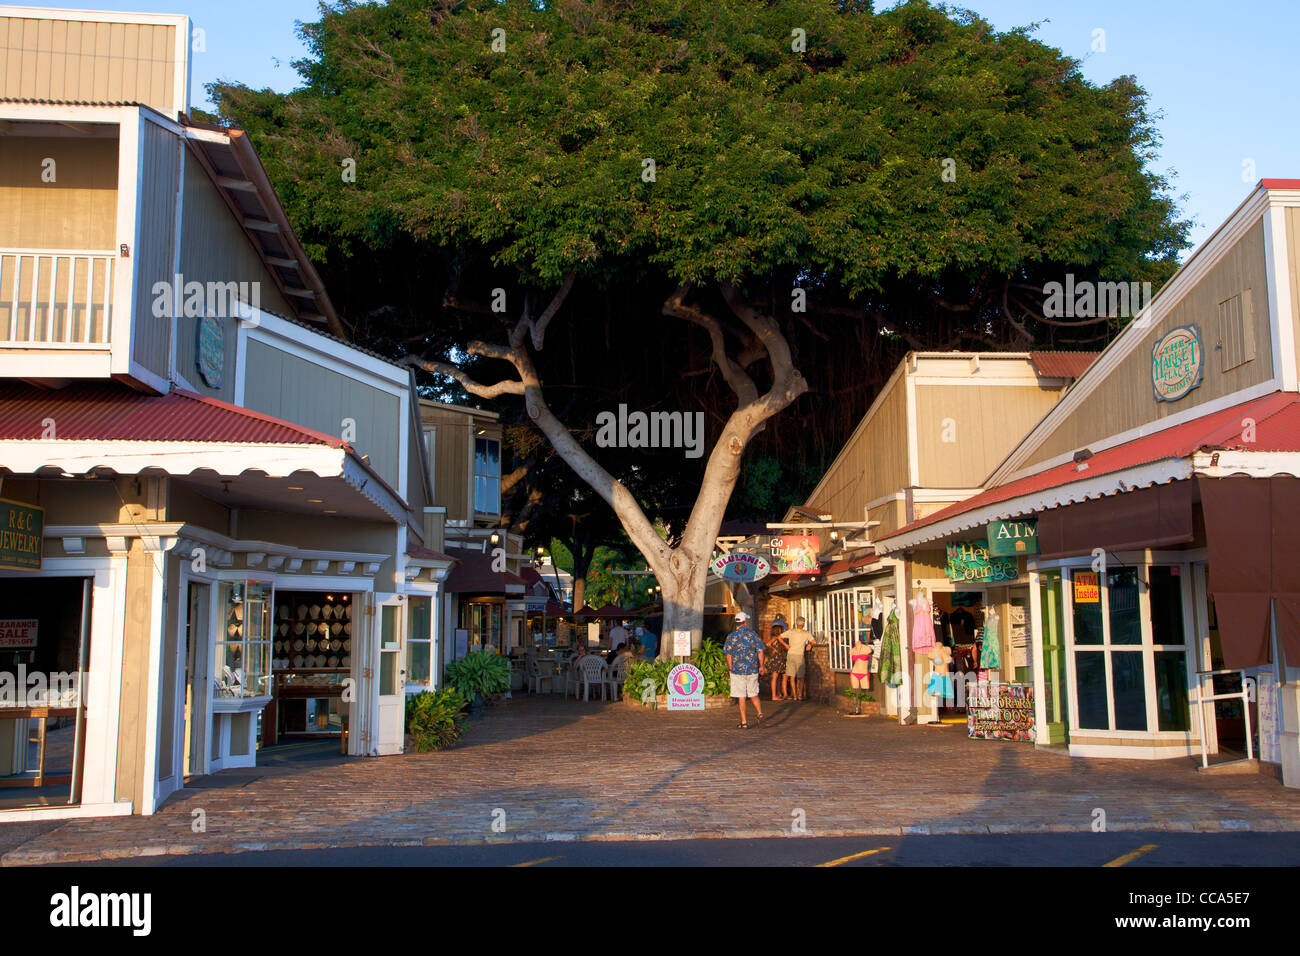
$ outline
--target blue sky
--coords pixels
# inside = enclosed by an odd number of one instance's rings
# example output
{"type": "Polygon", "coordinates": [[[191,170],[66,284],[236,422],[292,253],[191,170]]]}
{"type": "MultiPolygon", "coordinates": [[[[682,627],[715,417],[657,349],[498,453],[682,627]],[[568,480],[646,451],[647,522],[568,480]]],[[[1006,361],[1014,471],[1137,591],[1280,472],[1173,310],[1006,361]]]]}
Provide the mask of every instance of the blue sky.
{"type": "MultiPolygon", "coordinates": [[[[1086,77],[1099,84],[1132,73],[1150,95],[1150,110],[1163,115],[1157,124],[1164,140],[1156,170],[1168,173],[1185,215],[1196,220],[1192,238],[1198,244],[1235,209],[1258,178],[1300,177],[1300,103],[1293,91],[1296,36],[1300,36],[1300,3],[1295,0],[1238,0],[1232,3],[1189,0],[970,0],[959,4],[979,12],[1000,31],[1044,20],[1036,37],[1083,61],[1086,77]],[[1105,52],[1093,52],[1096,30],[1104,31],[1105,52]]],[[[289,63],[305,52],[295,33],[295,21],[316,19],[316,0],[89,0],[83,5],[97,9],[184,13],[206,32],[206,52],[192,56],[192,105],[209,108],[203,84],[218,78],[234,79],[255,87],[291,90],[298,78],[289,63]]],[[[83,6],[71,0],[63,3],[33,3],[38,6],[83,6]]]]}

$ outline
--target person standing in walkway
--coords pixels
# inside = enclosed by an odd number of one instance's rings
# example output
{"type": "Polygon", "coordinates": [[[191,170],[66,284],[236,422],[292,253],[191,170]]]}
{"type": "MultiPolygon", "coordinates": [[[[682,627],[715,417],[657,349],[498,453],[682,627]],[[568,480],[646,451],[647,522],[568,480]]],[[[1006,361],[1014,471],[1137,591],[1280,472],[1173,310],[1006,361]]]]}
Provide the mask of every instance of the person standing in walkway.
{"type": "Polygon", "coordinates": [[[803,700],[806,696],[806,686],[805,675],[806,663],[805,656],[807,647],[815,643],[815,638],[806,629],[806,619],[797,617],[795,628],[785,633],[783,638],[787,648],[785,671],[788,692],[792,688],[788,685],[793,684],[792,699],[803,700]]]}
{"type": "Polygon", "coordinates": [[[746,709],[746,699],[751,699],[759,722],[763,719],[759,697],[759,678],[764,672],[764,644],[755,631],[747,625],[748,615],[742,611],[736,613],[735,619],[737,626],[726,638],[723,649],[729,667],[731,696],[737,699],[740,713],[739,728],[748,728],[746,709]]]}
{"type": "Polygon", "coordinates": [[[786,655],[786,646],[782,639],[787,626],[783,620],[777,620],[771,625],[769,639],[766,645],[766,661],[767,669],[771,676],[771,699],[775,701],[784,699],[789,694],[780,692],[778,688],[779,682],[785,682],[784,676],[786,655]]]}

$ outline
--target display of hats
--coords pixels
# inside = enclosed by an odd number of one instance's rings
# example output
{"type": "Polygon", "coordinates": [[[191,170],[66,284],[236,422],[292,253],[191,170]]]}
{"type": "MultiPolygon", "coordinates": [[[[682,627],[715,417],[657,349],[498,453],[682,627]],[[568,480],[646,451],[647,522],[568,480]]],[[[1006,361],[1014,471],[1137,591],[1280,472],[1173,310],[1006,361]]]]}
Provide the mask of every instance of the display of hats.
{"type": "Polygon", "coordinates": [[[293,642],[293,650],[299,652],[303,650],[304,646],[304,642],[301,638],[293,642]]]}
{"type": "Polygon", "coordinates": [[[340,650],[342,646],[342,642],[336,639],[329,642],[329,647],[330,651],[336,652],[340,650]]]}
{"type": "Polygon", "coordinates": [[[336,622],[330,626],[330,631],[333,635],[337,635],[342,632],[343,627],[340,623],[336,622]]]}
{"type": "Polygon", "coordinates": [[[279,625],[278,632],[280,636],[287,636],[290,630],[290,625],[287,623],[283,623],[279,625]]]}
{"type": "Polygon", "coordinates": [[[327,666],[331,668],[337,667],[339,658],[336,656],[330,656],[327,661],[327,666]]]}
{"type": "Polygon", "coordinates": [[[293,666],[299,668],[304,667],[304,657],[301,655],[296,655],[293,659],[293,666]]]}
{"type": "Polygon", "coordinates": [[[340,662],[340,666],[345,667],[350,667],[350,656],[344,656],[340,662]]]}
{"type": "Polygon", "coordinates": [[[302,635],[305,630],[305,624],[301,622],[297,622],[294,626],[293,630],[295,635],[302,635]]]}
{"type": "Polygon", "coordinates": [[[345,607],[345,615],[346,619],[351,620],[352,616],[352,607],[349,605],[345,607]]]}
{"type": "Polygon", "coordinates": [[[335,615],[335,609],[332,605],[327,605],[322,608],[322,615],[325,620],[329,620],[335,615]]]}
{"type": "Polygon", "coordinates": [[[313,638],[308,638],[306,642],[306,649],[310,652],[314,652],[317,647],[317,641],[313,638]]]}
{"type": "Polygon", "coordinates": [[[352,624],[349,622],[344,625],[344,632],[349,635],[353,634],[352,633],[352,624]]]}
{"type": "Polygon", "coordinates": [[[319,605],[312,605],[309,611],[310,618],[314,620],[319,619],[321,609],[319,605]]]}
{"type": "Polygon", "coordinates": [[[289,619],[289,607],[286,605],[280,605],[278,608],[278,616],[280,620],[285,621],[289,619]]]}
{"type": "Polygon", "coordinates": [[[296,616],[300,619],[305,618],[308,610],[307,605],[301,604],[297,607],[296,616]]]}
{"type": "Polygon", "coordinates": [[[351,644],[351,640],[343,640],[343,650],[350,653],[351,644]]]}

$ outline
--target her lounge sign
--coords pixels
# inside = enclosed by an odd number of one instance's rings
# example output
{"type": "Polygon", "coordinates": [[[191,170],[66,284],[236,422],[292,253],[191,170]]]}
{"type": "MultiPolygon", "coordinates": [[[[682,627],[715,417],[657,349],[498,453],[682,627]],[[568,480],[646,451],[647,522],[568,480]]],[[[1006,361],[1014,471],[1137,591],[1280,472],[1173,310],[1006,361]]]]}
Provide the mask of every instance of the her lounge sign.
{"type": "Polygon", "coordinates": [[[1169,402],[1177,401],[1202,383],[1203,351],[1200,333],[1197,326],[1190,325],[1171,330],[1154,344],[1152,351],[1152,381],[1155,400],[1169,402]]]}
{"type": "Polygon", "coordinates": [[[993,582],[1015,580],[1019,575],[1015,557],[991,557],[986,539],[946,545],[946,575],[952,582],[993,582]]]}
{"type": "Polygon", "coordinates": [[[43,509],[12,501],[0,499],[0,569],[40,571],[42,565],[43,543],[43,509]]]}

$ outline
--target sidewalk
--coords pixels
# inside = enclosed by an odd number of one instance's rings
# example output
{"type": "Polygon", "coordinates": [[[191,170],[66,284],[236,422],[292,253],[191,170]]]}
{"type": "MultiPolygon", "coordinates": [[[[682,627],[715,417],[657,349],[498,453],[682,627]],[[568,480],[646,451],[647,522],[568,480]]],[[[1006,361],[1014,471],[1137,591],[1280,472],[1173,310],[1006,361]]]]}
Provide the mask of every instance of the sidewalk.
{"type": "Polygon", "coordinates": [[[800,821],[809,836],[973,833],[1090,832],[1100,809],[1108,831],[1300,831],[1300,793],[1259,774],[1203,775],[1186,759],[1157,762],[1073,758],[1020,743],[969,740],[962,726],[901,726],[882,718],[848,719],[815,704],[767,704],[764,725],[739,730],[734,709],[691,714],[637,712],[618,705],[521,698],[489,711],[450,752],[375,758],[285,760],[199,779],[152,816],[68,821],[42,832],[5,836],[20,824],[0,824],[0,865],[70,862],[152,855],[357,846],[496,842],[789,836],[800,821]],[[191,828],[197,818],[205,817],[205,833],[191,828]]]}

